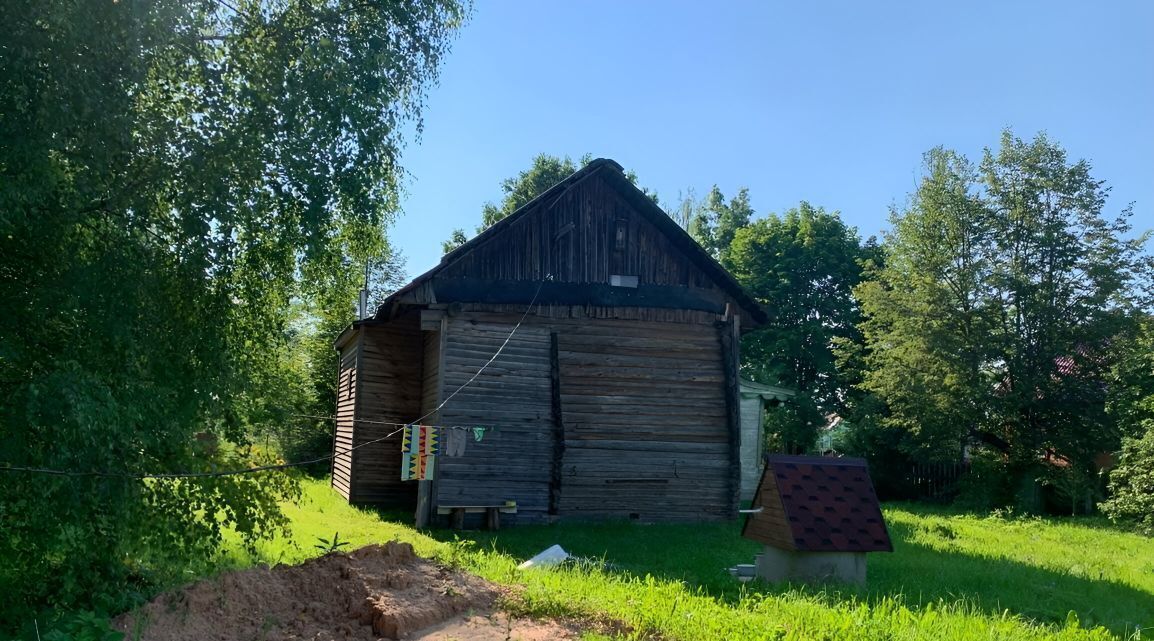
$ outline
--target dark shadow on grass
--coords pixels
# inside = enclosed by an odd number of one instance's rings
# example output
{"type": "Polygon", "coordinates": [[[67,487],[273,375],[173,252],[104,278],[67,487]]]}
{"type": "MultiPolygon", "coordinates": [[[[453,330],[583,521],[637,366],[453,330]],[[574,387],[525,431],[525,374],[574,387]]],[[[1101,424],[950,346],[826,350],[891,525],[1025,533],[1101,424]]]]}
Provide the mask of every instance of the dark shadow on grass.
{"type": "Polygon", "coordinates": [[[953,603],[964,599],[980,612],[996,617],[1006,610],[1041,623],[1063,624],[1071,610],[1085,627],[1101,625],[1125,639],[1139,626],[1154,627],[1154,595],[1121,583],[1036,567],[1011,560],[977,556],[960,551],[937,550],[914,542],[915,528],[897,522],[889,525],[896,552],[871,555],[869,566],[870,583],[862,588],[832,585],[809,587],[752,583],[744,586],[729,576],[725,569],[739,563],[751,563],[760,546],[740,537],[740,523],[649,525],[625,522],[609,523],[564,523],[548,526],[517,526],[496,532],[435,530],[428,533],[440,541],[464,540],[524,560],[556,543],[573,555],[603,560],[610,572],[636,577],[651,575],[659,579],[682,581],[712,597],[732,605],[751,593],[780,594],[795,589],[808,594],[822,593],[833,601],[856,599],[873,603],[887,597],[901,597],[911,608],[940,600],[953,603]]]}

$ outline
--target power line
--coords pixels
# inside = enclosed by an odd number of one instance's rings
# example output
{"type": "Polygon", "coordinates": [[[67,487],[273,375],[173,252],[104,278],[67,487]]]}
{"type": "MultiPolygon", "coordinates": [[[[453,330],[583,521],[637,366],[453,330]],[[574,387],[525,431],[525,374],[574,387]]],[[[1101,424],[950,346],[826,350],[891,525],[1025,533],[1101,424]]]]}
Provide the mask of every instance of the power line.
{"type": "Polygon", "coordinates": [[[528,306],[523,314],[504,341],[493,355],[470,379],[460,386],[449,395],[434,409],[412,422],[418,423],[425,418],[438,412],[454,397],[461,391],[475,381],[486,368],[494,362],[513,337],[529,314],[536,302],[545,281],[541,280],[528,306]]]}
{"type": "MultiPolygon", "coordinates": [[[[346,419],[354,422],[398,426],[397,429],[382,437],[359,444],[340,452],[335,451],[331,454],[304,461],[265,465],[238,469],[210,472],[190,472],[147,474],[136,474],[120,472],[96,471],[89,472],[36,467],[16,466],[0,466],[0,472],[19,472],[74,477],[119,478],[139,480],[154,479],[206,478],[231,476],[306,466],[348,456],[357,449],[389,439],[402,431],[409,425],[418,424],[426,418],[438,412],[454,397],[471,384],[497,359],[533,309],[544,283],[541,281],[527,308],[493,356],[474,373],[471,378],[457,388],[435,408],[422,416],[408,423],[398,423],[360,419],[346,419]]],[[[295,415],[300,417],[324,420],[347,420],[336,417],[326,417],[310,415],[295,415]]],[[[461,426],[433,426],[443,429],[467,429],[461,426]]]]}

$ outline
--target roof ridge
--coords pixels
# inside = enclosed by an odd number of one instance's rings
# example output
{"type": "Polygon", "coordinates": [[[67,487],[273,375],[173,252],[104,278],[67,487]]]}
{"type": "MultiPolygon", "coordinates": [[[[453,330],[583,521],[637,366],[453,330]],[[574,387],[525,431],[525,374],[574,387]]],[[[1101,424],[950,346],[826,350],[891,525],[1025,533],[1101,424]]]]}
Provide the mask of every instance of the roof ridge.
{"type": "Polygon", "coordinates": [[[604,175],[610,185],[643,216],[647,218],[696,264],[725,291],[750,312],[753,319],[759,323],[766,322],[768,315],[758,302],[750,296],[729,272],[645,193],[629,180],[622,165],[611,158],[596,158],[518,208],[514,211],[442,257],[438,264],[415,278],[385,299],[377,308],[377,315],[397,300],[455,262],[464,255],[484,243],[549,198],[558,197],[580,182],[595,175],[604,175]]]}

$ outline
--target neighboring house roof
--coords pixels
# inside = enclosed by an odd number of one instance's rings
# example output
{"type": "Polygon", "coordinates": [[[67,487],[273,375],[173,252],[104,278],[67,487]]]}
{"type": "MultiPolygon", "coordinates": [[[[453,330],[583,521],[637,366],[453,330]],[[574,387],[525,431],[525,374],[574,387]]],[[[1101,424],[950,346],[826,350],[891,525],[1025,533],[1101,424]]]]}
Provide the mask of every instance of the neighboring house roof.
{"type": "Polygon", "coordinates": [[[758,383],[743,378],[739,380],[739,388],[741,397],[746,398],[752,398],[759,397],[766,401],[774,400],[785,402],[792,398],[796,395],[796,391],[785,388],[758,383]]]}
{"type": "Polygon", "coordinates": [[[750,515],[743,529],[743,537],[790,551],[819,552],[860,552],[893,551],[892,545],[864,459],[774,455],[767,457],[767,464],[753,502],[753,508],[761,508],[761,512],[750,515]]]}
{"type": "Polygon", "coordinates": [[[407,294],[417,289],[472,250],[492,240],[541,203],[554,201],[580,182],[594,175],[600,176],[611,186],[640,214],[667,236],[674,246],[689,257],[689,259],[747,311],[755,322],[764,324],[769,318],[761,305],[747,293],[728,271],[723,267],[682,228],[675,222],[648,196],[639,189],[625,176],[622,166],[612,160],[603,158],[594,160],[459,247],[445,255],[437,266],[422,274],[387,298],[378,308],[377,315],[382,317],[393,303],[404,300],[407,294]]]}

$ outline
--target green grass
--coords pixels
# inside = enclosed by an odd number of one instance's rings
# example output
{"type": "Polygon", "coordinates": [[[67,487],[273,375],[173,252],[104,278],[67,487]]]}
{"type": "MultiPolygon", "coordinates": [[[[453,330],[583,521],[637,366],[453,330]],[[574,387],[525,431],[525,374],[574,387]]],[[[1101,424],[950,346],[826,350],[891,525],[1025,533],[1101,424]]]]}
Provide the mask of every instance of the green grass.
{"type": "Polygon", "coordinates": [[[939,639],[944,640],[1143,639],[1154,632],[1154,541],[1116,530],[1097,520],[1050,520],[975,516],[907,505],[889,505],[885,511],[896,552],[871,555],[867,589],[810,588],[735,582],[723,570],[733,564],[750,562],[759,547],[739,537],[738,523],[694,525],[580,524],[511,527],[497,532],[419,532],[406,525],[404,517],[348,507],[322,482],[307,482],[302,503],[285,507],[293,523],[293,536],[260,544],[256,556],[231,548],[225,565],[235,567],[258,562],[295,563],[320,553],[313,545],[336,532],[353,547],[396,538],[411,542],[420,553],[457,563],[495,582],[522,587],[516,607],[532,615],[604,615],[624,621],[640,632],[657,633],[668,639],[939,639]],[[515,564],[556,542],[573,554],[604,559],[605,568],[519,572],[515,564]]]}

